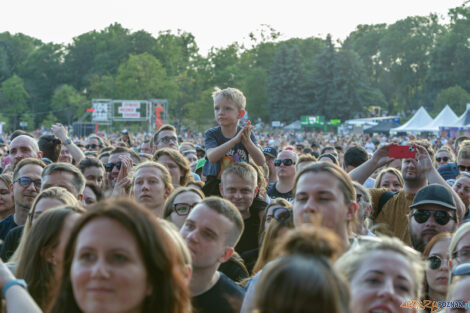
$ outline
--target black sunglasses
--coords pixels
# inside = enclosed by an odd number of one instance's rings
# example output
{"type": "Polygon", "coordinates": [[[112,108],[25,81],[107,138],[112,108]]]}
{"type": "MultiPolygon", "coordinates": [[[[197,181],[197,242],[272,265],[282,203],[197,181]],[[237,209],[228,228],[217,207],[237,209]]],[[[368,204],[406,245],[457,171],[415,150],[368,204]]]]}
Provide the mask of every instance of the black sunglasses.
{"type": "Polygon", "coordinates": [[[88,149],[90,148],[95,149],[97,147],[101,147],[101,145],[97,144],[89,144],[85,145],[85,148],[88,149]]]}
{"type": "Polygon", "coordinates": [[[18,182],[20,185],[21,186],[25,188],[29,187],[32,184],[30,183],[34,183],[34,187],[37,189],[40,189],[41,185],[41,179],[35,180],[32,179],[28,177],[19,177],[21,178],[17,178],[14,182],[18,182]]]}
{"type": "Polygon", "coordinates": [[[458,165],[459,170],[463,172],[470,172],[470,166],[458,165]]]}
{"type": "Polygon", "coordinates": [[[436,255],[434,255],[427,258],[428,264],[430,269],[435,270],[439,269],[444,264],[444,260],[440,257],[436,255]]]}
{"type": "Polygon", "coordinates": [[[291,212],[289,209],[281,207],[279,207],[273,209],[272,214],[266,216],[266,222],[268,222],[269,223],[273,218],[279,221],[280,222],[286,222],[291,216],[291,212]]]}
{"type": "Polygon", "coordinates": [[[417,223],[422,224],[424,223],[430,218],[431,214],[434,216],[434,220],[440,225],[446,225],[449,221],[451,219],[455,221],[455,217],[452,216],[448,213],[444,211],[433,211],[421,209],[417,209],[410,215],[414,218],[417,223]]]}
{"type": "Polygon", "coordinates": [[[274,166],[278,167],[282,164],[286,166],[290,166],[295,164],[295,162],[293,160],[289,159],[284,159],[282,160],[278,159],[274,161],[274,166]]]}
{"type": "Polygon", "coordinates": [[[111,172],[115,166],[116,166],[118,170],[120,170],[122,163],[123,162],[119,161],[115,163],[108,163],[104,164],[104,165],[106,172],[111,172]]]}
{"type": "Polygon", "coordinates": [[[441,157],[436,157],[436,161],[440,163],[441,161],[446,162],[450,161],[449,160],[449,157],[445,157],[439,158],[441,157]]]}
{"type": "Polygon", "coordinates": [[[174,203],[173,205],[173,209],[176,214],[180,216],[184,216],[188,215],[191,209],[195,207],[198,203],[191,204],[185,203],[174,203]]]}

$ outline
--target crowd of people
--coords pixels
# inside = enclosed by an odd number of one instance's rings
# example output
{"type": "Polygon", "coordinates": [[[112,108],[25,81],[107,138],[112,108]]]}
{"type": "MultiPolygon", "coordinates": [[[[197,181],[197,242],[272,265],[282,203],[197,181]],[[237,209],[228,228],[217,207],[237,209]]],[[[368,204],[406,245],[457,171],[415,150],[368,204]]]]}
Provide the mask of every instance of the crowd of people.
{"type": "Polygon", "coordinates": [[[174,126],[165,124],[153,134],[133,135],[126,129],[118,135],[92,134],[84,138],[70,136],[66,127],[56,123],[46,135],[17,130],[0,139],[1,166],[0,179],[0,287],[4,299],[0,312],[62,312],[263,313],[389,313],[427,311],[464,312],[470,310],[470,144],[470,138],[359,136],[309,132],[255,131],[250,122],[240,123],[245,113],[246,99],[240,90],[229,88],[213,92],[213,105],[217,126],[200,135],[190,131],[178,132],[174,126]],[[392,157],[390,149],[404,144],[414,153],[413,157],[392,157]]]}

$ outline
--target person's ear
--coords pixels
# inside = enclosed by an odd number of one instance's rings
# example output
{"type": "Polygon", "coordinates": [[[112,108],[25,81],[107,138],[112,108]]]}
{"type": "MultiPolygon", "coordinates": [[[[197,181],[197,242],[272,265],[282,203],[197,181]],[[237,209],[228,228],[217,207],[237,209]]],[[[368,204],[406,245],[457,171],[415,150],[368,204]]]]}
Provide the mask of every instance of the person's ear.
{"type": "Polygon", "coordinates": [[[256,186],[255,190],[254,191],[254,196],[256,196],[258,194],[259,186],[256,186]]]}
{"type": "Polygon", "coordinates": [[[347,216],[347,220],[349,221],[353,220],[356,215],[356,213],[358,208],[358,204],[355,202],[351,202],[348,206],[347,216]]]}
{"type": "Polygon", "coordinates": [[[10,184],[9,187],[10,193],[14,194],[13,193],[13,184],[10,184]]]}
{"type": "Polygon", "coordinates": [[[147,282],[147,286],[145,294],[147,295],[145,296],[151,296],[153,292],[153,286],[149,283],[151,282],[147,282]]]}
{"type": "Polygon", "coordinates": [[[448,260],[449,271],[452,272],[453,266],[454,268],[453,260],[451,259],[448,260]]]}
{"type": "Polygon", "coordinates": [[[218,259],[219,263],[223,263],[229,260],[233,254],[234,252],[234,248],[230,246],[226,246],[224,252],[222,256],[218,259]]]}
{"type": "Polygon", "coordinates": [[[238,119],[239,119],[243,118],[246,112],[246,111],[242,109],[242,110],[239,111],[238,119]]]}
{"type": "Polygon", "coordinates": [[[189,286],[192,276],[192,266],[190,264],[188,264],[184,266],[185,271],[183,273],[184,283],[185,281],[186,286],[189,286]]]}
{"type": "Polygon", "coordinates": [[[222,197],[223,198],[224,198],[223,187],[222,181],[220,184],[219,182],[219,191],[222,197]]]}
{"type": "Polygon", "coordinates": [[[78,196],[77,194],[77,198],[81,203],[83,199],[83,194],[79,194],[78,196]]]}
{"type": "Polygon", "coordinates": [[[167,199],[171,193],[169,188],[166,188],[165,191],[164,198],[167,199]]]}
{"type": "Polygon", "coordinates": [[[38,153],[38,159],[42,159],[43,155],[43,153],[44,152],[40,151],[38,153]]]}

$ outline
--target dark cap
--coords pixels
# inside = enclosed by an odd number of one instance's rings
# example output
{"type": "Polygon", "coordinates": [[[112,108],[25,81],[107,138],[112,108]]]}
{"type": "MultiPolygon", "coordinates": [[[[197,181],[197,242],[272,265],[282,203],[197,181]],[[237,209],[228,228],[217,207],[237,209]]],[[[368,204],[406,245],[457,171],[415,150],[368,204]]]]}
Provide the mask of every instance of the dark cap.
{"type": "Polygon", "coordinates": [[[456,211],[456,206],[451,191],[447,188],[441,185],[437,184],[431,184],[420,189],[416,195],[410,208],[411,209],[421,205],[433,204],[445,207],[456,211]]]}
{"type": "Polygon", "coordinates": [[[123,129],[125,130],[122,130],[122,134],[128,134],[128,130],[127,129],[123,129]]]}
{"type": "Polygon", "coordinates": [[[266,147],[262,149],[262,152],[267,155],[271,157],[276,158],[278,153],[276,149],[272,147],[266,147]]]}

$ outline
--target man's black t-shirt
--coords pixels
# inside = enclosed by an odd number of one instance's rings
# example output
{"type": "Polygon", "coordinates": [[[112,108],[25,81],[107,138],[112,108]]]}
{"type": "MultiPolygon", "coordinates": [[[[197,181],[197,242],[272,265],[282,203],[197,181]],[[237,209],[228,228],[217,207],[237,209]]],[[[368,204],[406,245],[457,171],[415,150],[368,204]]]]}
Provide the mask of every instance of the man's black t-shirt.
{"type": "Polygon", "coordinates": [[[217,283],[209,290],[199,296],[193,297],[192,301],[194,309],[194,313],[239,313],[242,305],[244,295],[244,291],[241,287],[237,285],[224,274],[220,272],[220,277],[217,283]]]}
{"type": "Polygon", "coordinates": [[[14,253],[16,250],[20,242],[22,235],[24,227],[24,225],[20,225],[10,230],[5,239],[4,242],[3,246],[1,248],[0,254],[0,258],[5,262],[7,262],[14,253]]]}
{"type": "Polygon", "coordinates": [[[258,197],[256,197],[253,202],[249,209],[250,213],[250,217],[244,221],[244,230],[240,239],[235,249],[240,255],[246,251],[254,249],[258,247],[258,237],[260,225],[259,213],[266,208],[267,204],[265,201],[258,197]]]}
{"type": "Polygon", "coordinates": [[[18,226],[15,222],[14,219],[14,214],[12,214],[0,221],[0,239],[4,241],[9,231],[15,227],[18,226]]]}
{"type": "Polygon", "coordinates": [[[267,195],[273,200],[277,198],[282,198],[292,203],[293,203],[293,201],[292,190],[286,193],[280,193],[276,188],[276,183],[275,183],[271,185],[270,185],[267,192],[267,195]]]}

